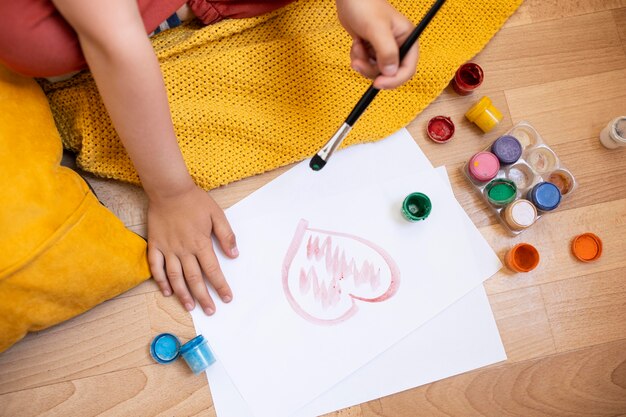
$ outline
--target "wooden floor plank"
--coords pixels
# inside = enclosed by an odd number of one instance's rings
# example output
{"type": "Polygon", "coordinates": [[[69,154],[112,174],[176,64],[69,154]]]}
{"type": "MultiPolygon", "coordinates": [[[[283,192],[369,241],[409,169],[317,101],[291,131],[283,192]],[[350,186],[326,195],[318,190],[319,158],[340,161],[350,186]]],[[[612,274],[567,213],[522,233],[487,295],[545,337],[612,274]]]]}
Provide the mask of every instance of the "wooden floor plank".
{"type": "Polygon", "coordinates": [[[194,376],[181,360],[169,365],[154,364],[58,383],[52,385],[0,395],[0,417],[59,416],[79,416],[83,417],[94,416],[198,416],[215,417],[215,412],[204,375],[194,376]]]}
{"type": "Polygon", "coordinates": [[[585,15],[586,14],[593,14],[596,12],[609,10],[626,7],[626,0],[570,0],[566,1],[558,0],[526,0],[529,9],[528,13],[534,23],[549,20],[560,19],[565,17],[585,15]]]}
{"type": "Polygon", "coordinates": [[[622,114],[626,114],[626,88],[619,88],[626,83],[626,70],[617,70],[580,77],[556,81],[534,86],[509,90],[505,92],[512,119],[515,123],[524,119],[530,121],[551,146],[576,140],[596,137],[612,118],[622,114]]]}
{"type": "Polygon", "coordinates": [[[536,287],[532,287],[491,295],[489,298],[509,362],[517,362],[556,353],[556,349],[544,303],[540,289],[536,287]]]}
{"type": "MultiPolygon", "coordinates": [[[[626,68],[626,59],[613,17],[612,12],[603,12],[528,25],[506,28],[500,31],[483,51],[474,59],[484,68],[485,78],[479,92],[499,91],[541,85],[548,83],[626,68]]],[[[537,107],[542,102],[531,102],[537,107]]],[[[512,114],[514,121],[516,116],[512,114]]]]}
{"type": "Polygon", "coordinates": [[[381,399],[375,402],[361,405],[364,417],[412,417],[416,415],[457,417],[481,416],[524,417],[603,417],[624,415],[626,411],[626,339],[615,342],[571,352],[513,364],[497,366],[471,372],[381,399]]]}
{"type": "Polygon", "coordinates": [[[30,335],[0,356],[0,393],[6,393],[78,378],[146,365],[151,363],[147,348],[149,341],[150,324],[143,294],[139,296],[108,301],[77,317],[52,328],[30,335]]]}
{"type": "Polygon", "coordinates": [[[618,33],[621,39],[623,44],[626,45],[626,5],[622,8],[613,10],[613,16],[615,20],[617,29],[618,29],[618,33]]]}
{"type": "Polygon", "coordinates": [[[545,301],[545,307],[557,350],[564,351],[622,339],[626,336],[626,268],[618,271],[607,271],[569,279],[542,285],[540,290],[545,301]]]}
{"type": "Polygon", "coordinates": [[[175,333],[182,343],[193,338],[196,334],[190,314],[184,309],[176,297],[172,296],[168,297],[164,297],[159,293],[145,294],[148,309],[151,329],[154,335],[161,333],[175,333]]]}

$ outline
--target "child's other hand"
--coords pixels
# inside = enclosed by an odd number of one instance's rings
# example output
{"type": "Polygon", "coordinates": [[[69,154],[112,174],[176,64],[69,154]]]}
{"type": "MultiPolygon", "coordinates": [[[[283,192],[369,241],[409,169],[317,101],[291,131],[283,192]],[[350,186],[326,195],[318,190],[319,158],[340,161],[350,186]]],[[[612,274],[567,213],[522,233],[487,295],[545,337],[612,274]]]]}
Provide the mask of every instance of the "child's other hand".
{"type": "Polygon", "coordinates": [[[148,258],[151,271],[164,296],[175,294],[186,309],[191,310],[195,305],[194,298],[198,301],[206,314],[211,316],[215,311],[215,304],[208,292],[203,276],[205,276],[224,302],[229,302],[232,298],[232,292],[224,277],[214,251],[211,235],[215,235],[223,252],[232,259],[238,256],[235,236],[222,210],[206,192],[195,185],[189,189],[176,195],[150,200],[148,211],[148,258]]]}
{"type": "Polygon", "coordinates": [[[418,48],[417,43],[407,54],[400,64],[399,59],[399,47],[415,27],[408,19],[397,11],[385,0],[336,0],[338,16],[341,23],[353,39],[353,43],[350,54],[352,68],[363,75],[374,80],[374,86],[379,89],[392,89],[401,85],[410,79],[416,70],[418,55],[418,48]]]}

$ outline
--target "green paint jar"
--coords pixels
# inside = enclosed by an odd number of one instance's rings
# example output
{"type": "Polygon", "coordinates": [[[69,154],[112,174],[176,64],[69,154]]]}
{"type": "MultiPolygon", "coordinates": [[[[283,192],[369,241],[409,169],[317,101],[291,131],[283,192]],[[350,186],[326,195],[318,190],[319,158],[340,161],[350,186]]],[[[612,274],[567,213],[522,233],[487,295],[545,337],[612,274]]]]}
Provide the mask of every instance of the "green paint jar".
{"type": "Polygon", "coordinates": [[[499,178],[493,180],[485,187],[484,192],[489,202],[495,206],[504,206],[515,200],[517,196],[517,185],[512,181],[507,179],[499,178]]]}
{"type": "Polygon", "coordinates": [[[402,213],[407,220],[414,222],[424,220],[428,217],[432,209],[432,203],[428,196],[420,192],[416,192],[408,195],[404,200],[402,207],[402,213]]]}

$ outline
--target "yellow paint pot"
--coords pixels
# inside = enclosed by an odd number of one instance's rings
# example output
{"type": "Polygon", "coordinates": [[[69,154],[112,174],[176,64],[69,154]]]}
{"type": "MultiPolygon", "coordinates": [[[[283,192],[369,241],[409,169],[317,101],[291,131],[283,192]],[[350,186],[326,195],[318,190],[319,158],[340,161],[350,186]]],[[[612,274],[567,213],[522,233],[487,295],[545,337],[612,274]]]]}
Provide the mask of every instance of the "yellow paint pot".
{"type": "Polygon", "coordinates": [[[502,120],[503,116],[501,112],[493,105],[491,99],[488,97],[484,96],[473,106],[465,114],[466,118],[471,122],[476,124],[482,131],[486,133],[490,131],[502,120]]]}

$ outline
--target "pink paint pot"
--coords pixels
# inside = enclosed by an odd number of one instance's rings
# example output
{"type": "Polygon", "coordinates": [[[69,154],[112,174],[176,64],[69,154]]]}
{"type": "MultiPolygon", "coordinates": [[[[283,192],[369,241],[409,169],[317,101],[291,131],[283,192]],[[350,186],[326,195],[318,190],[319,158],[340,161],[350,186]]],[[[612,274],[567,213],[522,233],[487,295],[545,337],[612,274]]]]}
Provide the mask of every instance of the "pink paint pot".
{"type": "Polygon", "coordinates": [[[453,137],[455,130],[455,125],[449,117],[443,116],[436,116],[428,122],[427,132],[430,139],[437,143],[447,143],[453,137]]]}
{"type": "Polygon", "coordinates": [[[482,84],[484,77],[484,73],[482,69],[478,64],[472,63],[465,63],[456,72],[452,82],[452,86],[456,93],[460,95],[467,95],[472,94],[474,90],[482,84]]]}
{"type": "Polygon", "coordinates": [[[478,182],[486,182],[491,180],[496,177],[500,168],[500,164],[497,156],[490,152],[483,151],[476,154],[469,160],[467,167],[469,176],[474,180],[478,182]]]}

